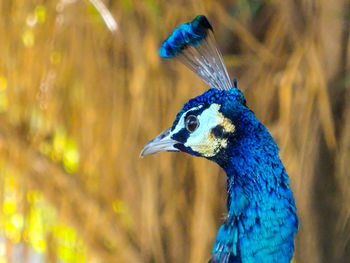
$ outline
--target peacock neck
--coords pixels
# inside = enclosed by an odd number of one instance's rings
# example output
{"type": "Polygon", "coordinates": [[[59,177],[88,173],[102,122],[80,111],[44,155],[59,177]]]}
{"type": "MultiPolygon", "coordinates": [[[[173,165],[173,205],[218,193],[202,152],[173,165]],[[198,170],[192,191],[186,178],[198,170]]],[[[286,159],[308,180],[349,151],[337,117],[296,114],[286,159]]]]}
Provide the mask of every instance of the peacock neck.
{"type": "MultiPolygon", "coordinates": [[[[240,138],[234,137],[230,144],[230,148],[227,152],[226,162],[223,168],[226,172],[227,178],[227,194],[228,192],[227,208],[230,215],[238,215],[250,201],[265,199],[273,192],[277,193],[284,187],[289,189],[289,180],[278,155],[279,149],[265,127],[260,122],[247,134],[240,133],[240,138]]],[[[260,205],[264,205],[262,202],[260,205]]]]}
{"type": "Polygon", "coordinates": [[[292,193],[289,184],[288,176],[278,155],[279,150],[266,128],[259,122],[251,129],[247,131],[238,131],[236,135],[232,140],[221,165],[227,173],[227,191],[228,195],[227,202],[228,215],[226,220],[228,224],[234,225],[238,230],[237,246],[242,262],[290,262],[294,249],[294,235],[297,231],[298,221],[292,193]]]}

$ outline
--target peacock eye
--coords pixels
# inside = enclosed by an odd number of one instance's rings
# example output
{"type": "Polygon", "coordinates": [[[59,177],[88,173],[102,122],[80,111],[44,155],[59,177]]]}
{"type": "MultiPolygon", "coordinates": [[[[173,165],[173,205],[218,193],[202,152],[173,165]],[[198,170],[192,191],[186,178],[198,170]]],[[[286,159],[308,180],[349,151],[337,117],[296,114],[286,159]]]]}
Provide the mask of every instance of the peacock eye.
{"type": "Polygon", "coordinates": [[[194,132],[198,127],[199,126],[199,122],[197,117],[193,115],[190,115],[186,117],[185,121],[185,125],[186,129],[190,132],[194,132]]]}

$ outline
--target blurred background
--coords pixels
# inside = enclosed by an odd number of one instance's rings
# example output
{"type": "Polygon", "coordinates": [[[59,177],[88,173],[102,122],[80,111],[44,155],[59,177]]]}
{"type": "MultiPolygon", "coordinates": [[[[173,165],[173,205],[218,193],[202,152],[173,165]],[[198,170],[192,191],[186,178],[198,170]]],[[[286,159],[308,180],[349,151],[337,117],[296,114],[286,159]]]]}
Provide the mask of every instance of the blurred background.
{"type": "Polygon", "coordinates": [[[195,75],[176,61],[162,59],[157,55],[160,44],[177,25],[192,20],[197,14],[205,14],[213,25],[216,38],[231,76],[238,78],[238,87],[244,92],[249,106],[269,129],[281,149],[280,155],[290,176],[300,220],[300,228],[296,238],[295,263],[310,262],[350,262],[350,39],[350,5],[348,0],[225,0],[218,1],[182,0],[118,0],[0,0],[0,263],[21,262],[192,262],[207,262],[218,229],[226,213],[226,176],[215,164],[203,159],[177,153],[164,153],[139,160],[139,154],[145,143],[171,125],[177,113],[186,101],[209,88],[195,75]]]}

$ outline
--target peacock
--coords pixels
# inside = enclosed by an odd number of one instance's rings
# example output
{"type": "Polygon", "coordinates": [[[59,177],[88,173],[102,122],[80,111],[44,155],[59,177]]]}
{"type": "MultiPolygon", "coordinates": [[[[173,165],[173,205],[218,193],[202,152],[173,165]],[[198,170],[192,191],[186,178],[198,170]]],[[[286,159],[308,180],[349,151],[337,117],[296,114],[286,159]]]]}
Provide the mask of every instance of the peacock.
{"type": "Polygon", "coordinates": [[[164,151],[180,151],[196,156],[204,157],[215,162],[227,173],[227,215],[218,231],[209,263],[281,263],[290,262],[293,256],[294,248],[294,236],[298,229],[299,224],[294,200],[287,173],[279,157],[279,149],[269,132],[248,107],[242,93],[237,87],[237,81],[231,82],[221,54],[214,39],[212,26],[205,16],[199,15],[191,22],[180,25],[164,42],[159,50],[160,56],[166,58],[175,58],[184,64],[199,76],[211,88],[199,96],[191,99],[182,107],[171,127],[146,144],[140,155],[144,156],[164,151]]]}

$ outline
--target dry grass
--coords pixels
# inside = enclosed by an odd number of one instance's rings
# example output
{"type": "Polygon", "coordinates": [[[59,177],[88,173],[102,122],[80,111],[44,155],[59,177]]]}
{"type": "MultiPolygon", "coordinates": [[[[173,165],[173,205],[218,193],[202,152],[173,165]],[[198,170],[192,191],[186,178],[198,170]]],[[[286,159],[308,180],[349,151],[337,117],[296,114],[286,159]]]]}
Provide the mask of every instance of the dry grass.
{"type": "Polygon", "coordinates": [[[155,1],[110,1],[108,5],[118,24],[118,31],[111,33],[89,1],[12,1],[0,0],[0,75],[7,80],[6,96],[7,104],[0,114],[0,162],[18,170],[19,190],[38,189],[56,209],[61,220],[74,227],[87,245],[89,255],[99,262],[206,262],[225,211],[225,176],[216,165],[205,160],[179,154],[165,154],[139,159],[139,153],[146,141],[170,126],[176,114],[187,100],[202,93],[207,87],[185,67],[159,58],[157,51],[161,42],[176,25],[192,19],[196,14],[206,14],[216,30],[216,37],[232,76],[238,77],[239,88],[244,91],[249,105],[272,133],[281,149],[281,157],[291,178],[301,224],[297,237],[295,262],[346,262],[350,256],[350,99],[349,76],[350,59],[349,22],[350,7],[346,0],[250,1],[155,1]],[[56,157],[44,150],[43,146],[51,147],[57,131],[63,131],[77,147],[80,156],[78,169],[69,170],[62,157],[56,157]],[[29,20],[39,2],[46,9],[45,21],[32,27],[29,20]]]}

